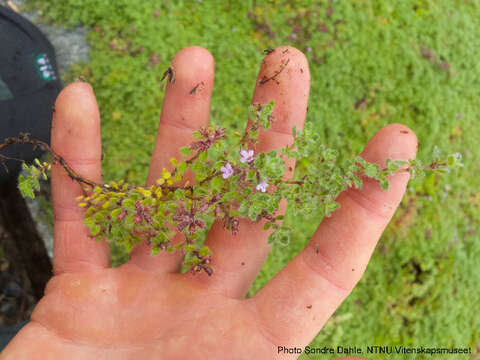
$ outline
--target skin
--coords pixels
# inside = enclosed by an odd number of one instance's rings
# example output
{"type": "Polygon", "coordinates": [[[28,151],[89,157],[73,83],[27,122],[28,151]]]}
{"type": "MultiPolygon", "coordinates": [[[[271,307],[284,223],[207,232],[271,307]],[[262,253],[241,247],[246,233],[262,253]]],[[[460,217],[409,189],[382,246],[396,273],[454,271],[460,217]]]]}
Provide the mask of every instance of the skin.
{"type": "MultiPolygon", "coordinates": [[[[338,196],[341,208],[322,222],[308,245],[261,290],[253,298],[244,298],[270,250],[263,225],[241,220],[239,233],[235,237],[223,229],[221,223],[214,223],[206,241],[213,252],[214,275],[178,273],[182,254],[161,254],[151,258],[147,245],[140,244],[133,250],[129,262],[118,268],[110,269],[108,243],[91,240],[83,223],[83,209],[77,207],[75,197],[81,195],[80,186],[69,178],[60,166],[52,166],[52,193],[55,218],[54,275],[46,286],[45,295],[35,308],[30,320],[0,355],[0,359],[201,359],[295,359],[299,355],[277,354],[277,346],[306,347],[360,279],[380,236],[393,215],[405,191],[409,176],[405,171],[390,177],[390,190],[383,192],[376,181],[365,179],[362,190],[350,189],[338,196]]],[[[147,183],[153,183],[163,167],[169,168],[169,157],[178,156],[177,149],[192,142],[192,131],[208,123],[210,100],[214,76],[214,62],[210,53],[201,47],[187,47],[174,57],[175,83],[168,83],[147,183]],[[202,81],[195,93],[190,95],[190,90],[202,81]]],[[[275,99],[275,120],[269,134],[261,133],[256,152],[277,149],[292,141],[291,127],[302,128],[306,113],[310,79],[307,60],[301,52],[291,47],[280,47],[263,59],[252,100],[263,104],[275,99]],[[287,58],[290,62],[275,79],[260,85],[260,80],[271,77],[287,58]]],[[[56,100],[51,145],[78,172],[88,179],[101,182],[101,148],[99,111],[91,85],[76,81],[63,89],[56,100]]],[[[369,141],[362,154],[366,160],[384,166],[387,157],[405,160],[416,157],[417,141],[415,134],[403,124],[392,124],[381,129],[369,141]]]]}

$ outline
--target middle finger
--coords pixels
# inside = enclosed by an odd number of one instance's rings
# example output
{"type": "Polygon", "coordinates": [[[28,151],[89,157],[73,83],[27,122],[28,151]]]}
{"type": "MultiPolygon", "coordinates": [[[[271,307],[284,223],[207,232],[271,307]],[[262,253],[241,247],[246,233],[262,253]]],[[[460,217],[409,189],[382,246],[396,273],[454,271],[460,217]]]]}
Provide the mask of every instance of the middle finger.
{"type": "MultiPolygon", "coordinates": [[[[303,53],[293,47],[283,46],[277,48],[263,60],[258,76],[252,102],[265,104],[275,100],[274,120],[268,131],[260,131],[258,144],[254,150],[254,154],[276,150],[294,142],[291,132],[293,125],[302,130],[306,114],[310,82],[310,75],[307,61],[303,53]]],[[[204,273],[186,276],[194,276],[205,285],[210,286],[230,297],[237,298],[244,298],[250,286],[257,276],[271,248],[267,242],[267,238],[270,232],[263,230],[264,220],[256,224],[246,219],[240,219],[239,232],[234,236],[223,227],[222,221],[215,221],[207,237],[206,244],[211,249],[213,254],[211,263],[215,270],[214,275],[210,277],[204,273]]],[[[286,178],[291,178],[296,163],[291,159],[286,161],[287,173],[286,178]]],[[[286,202],[282,201],[277,215],[283,214],[286,207],[286,202]]]]}

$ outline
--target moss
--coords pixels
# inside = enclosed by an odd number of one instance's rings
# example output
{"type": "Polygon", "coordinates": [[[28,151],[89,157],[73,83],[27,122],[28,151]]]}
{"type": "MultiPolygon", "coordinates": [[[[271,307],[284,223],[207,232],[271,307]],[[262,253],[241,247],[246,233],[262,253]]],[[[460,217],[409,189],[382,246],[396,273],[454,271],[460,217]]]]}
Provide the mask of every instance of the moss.
{"type": "MultiPolygon", "coordinates": [[[[460,174],[413,183],[409,194],[384,234],[364,277],[311,345],[343,345],[387,344],[457,346],[474,346],[479,342],[480,321],[468,304],[479,303],[479,275],[476,264],[480,251],[478,239],[479,199],[474,189],[479,189],[478,164],[478,108],[480,33],[479,2],[454,0],[385,2],[381,1],[255,1],[234,2],[141,1],[60,0],[53,2],[30,0],[29,4],[43,10],[43,16],[58,23],[90,27],[90,62],[73,66],[67,81],[83,74],[94,88],[101,109],[105,181],[126,177],[129,182],[142,183],[146,176],[163,98],[162,84],[158,81],[174,55],[186,45],[205,46],[215,57],[216,77],[212,100],[212,122],[233,129],[243,127],[263,49],[289,44],[304,51],[310,63],[312,81],[307,119],[323,134],[325,143],[347,155],[360,152],[366,142],[379,128],[391,123],[404,123],[419,137],[419,158],[424,159],[436,143],[446,152],[460,151],[464,154],[465,169],[460,174]]],[[[317,225],[295,218],[296,240],[287,248],[275,246],[250,293],[255,293],[304,246],[317,225]]]]}

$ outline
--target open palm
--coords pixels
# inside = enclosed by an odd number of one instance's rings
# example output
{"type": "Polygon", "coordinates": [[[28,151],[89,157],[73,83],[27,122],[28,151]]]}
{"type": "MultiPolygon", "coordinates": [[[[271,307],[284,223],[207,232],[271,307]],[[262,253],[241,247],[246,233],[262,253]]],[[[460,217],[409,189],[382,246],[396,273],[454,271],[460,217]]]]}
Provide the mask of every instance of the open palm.
{"type": "MultiPolygon", "coordinates": [[[[379,238],[402,198],[408,179],[408,172],[391,176],[389,191],[383,191],[375,180],[365,179],[362,190],[350,189],[339,195],[340,209],[323,221],[307,246],[253,298],[244,299],[249,287],[257,275],[270,249],[263,226],[242,219],[239,233],[233,237],[216,221],[208,235],[207,244],[213,252],[214,275],[180,273],[181,253],[161,253],[153,258],[146,243],[139,244],[133,251],[129,262],[116,269],[109,268],[109,244],[90,239],[83,223],[83,210],[76,205],[75,197],[81,194],[80,186],[71,180],[59,165],[52,166],[52,193],[55,221],[54,274],[27,324],[1,354],[0,359],[292,359],[300,355],[278,353],[278,347],[304,347],[309,343],[360,279],[379,238]]],[[[208,123],[210,100],[214,75],[212,55],[202,47],[188,47],[178,53],[172,62],[176,81],[168,83],[147,183],[152,184],[179,149],[193,141],[191,132],[208,123]]],[[[291,127],[302,128],[306,114],[310,78],[307,61],[302,53],[292,47],[279,47],[265,58],[260,69],[253,98],[253,102],[266,103],[275,100],[275,120],[270,131],[260,133],[256,152],[277,149],[292,143],[291,127]],[[272,81],[261,81],[277,74],[272,81]]],[[[57,98],[52,129],[52,147],[70,166],[87,179],[101,183],[101,150],[99,110],[91,87],[87,83],[77,82],[66,87],[57,98]]],[[[368,161],[384,165],[387,157],[405,160],[416,156],[416,135],[401,124],[392,124],[382,129],[369,141],[362,155],[368,161]]]]}

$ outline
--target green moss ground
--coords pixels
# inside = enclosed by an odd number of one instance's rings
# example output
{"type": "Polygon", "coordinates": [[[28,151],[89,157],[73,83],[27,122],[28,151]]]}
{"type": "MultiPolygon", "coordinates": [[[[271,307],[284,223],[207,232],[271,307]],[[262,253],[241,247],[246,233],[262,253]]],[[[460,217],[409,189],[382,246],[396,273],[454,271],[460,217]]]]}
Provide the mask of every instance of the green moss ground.
{"type": "MultiPolygon", "coordinates": [[[[232,129],[242,129],[264,49],[287,44],[304,51],[310,63],[312,81],[307,118],[323,136],[326,144],[341,151],[343,156],[359,153],[368,139],[379,129],[389,123],[403,123],[415,131],[419,140],[418,158],[428,160],[435,144],[446,152],[462,152],[466,167],[459,173],[412,182],[401,206],[385,233],[361,282],[313,342],[311,346],[396,345],[470,346],[479,358],[480,320],[473,306],[480,303],[479,240],[479,164],[474,159],[479,156],[480,28],[480,0],[328,1],[196,1],[60,0],[54,1],[30,0],[29,5],[42,10],[43,18],[64,25],[83,25],[91,29],[88,39],[92,47],[88,64],[75,65],[65,81],[83,74],[95,89],[102,117],[102,139],[106,156],[103,169],[105,181],[126,177],[129,182],[144,183],[164,95],[159,79],[174,55],[185,46],[196,45],[205,47],[214,55],[216,73],[211,122],[232,129]],[[158,56],[158,64],[151,66],[152,55],[158,56]],[[140,46],[144,53],[131,56],[140,46]],[[128,51],[114,50],[126,46],[128,51]]],[[[296,219],[297,235],[289,247],[276,246],[251,290],[254,294],[305,245],[316,224],[296,219]]],[[[114,260],[117,264],[124,258],[116,249],[114,260]]]]}

